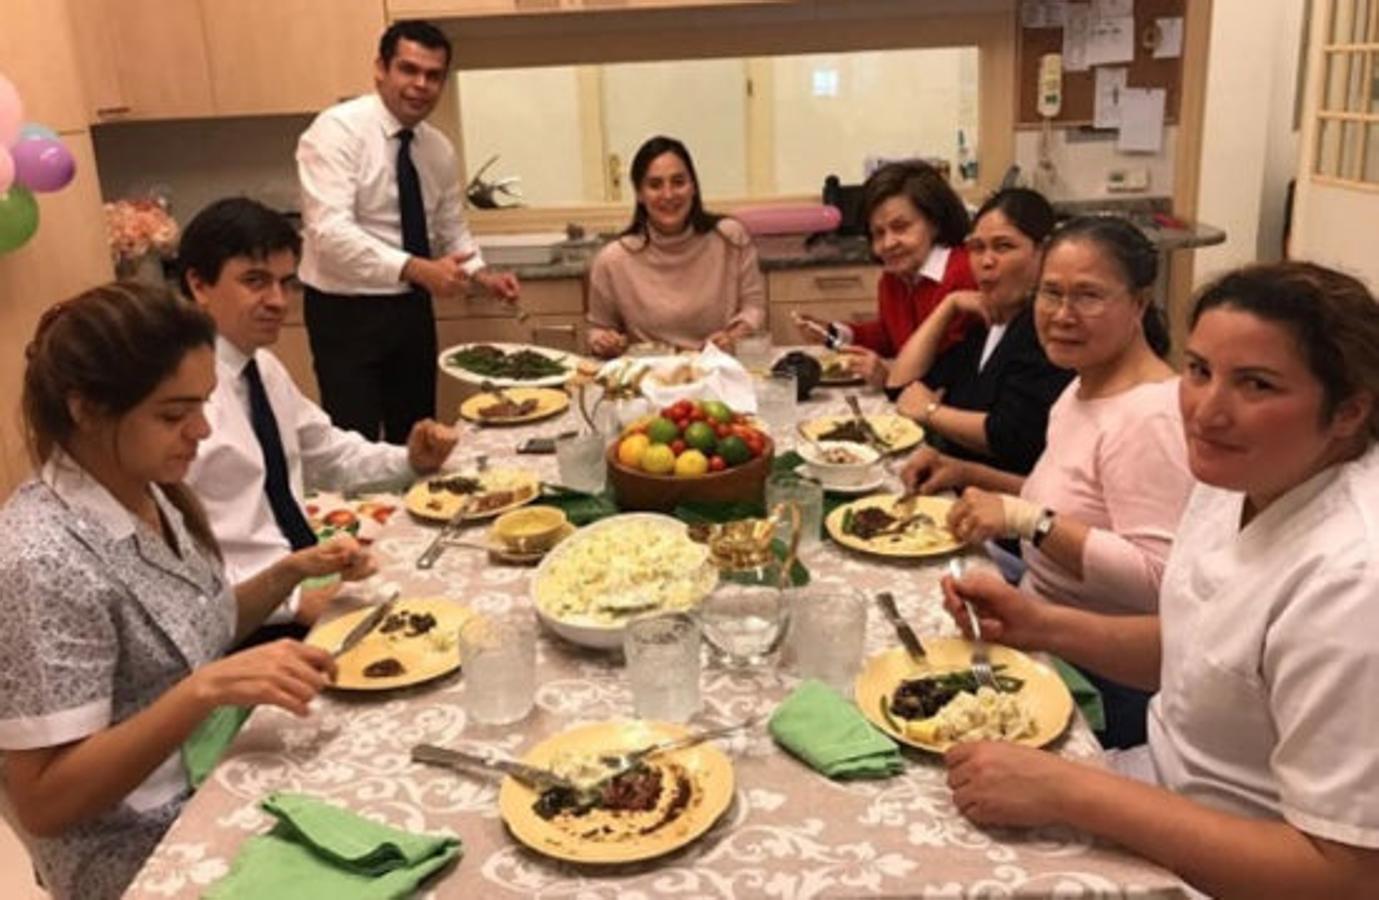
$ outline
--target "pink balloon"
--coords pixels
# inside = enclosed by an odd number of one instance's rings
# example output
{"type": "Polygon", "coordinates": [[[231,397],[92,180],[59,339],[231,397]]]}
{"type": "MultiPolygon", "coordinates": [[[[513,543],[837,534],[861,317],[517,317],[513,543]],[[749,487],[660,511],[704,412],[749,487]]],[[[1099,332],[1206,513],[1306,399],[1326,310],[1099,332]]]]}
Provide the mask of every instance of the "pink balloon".
{"type": "Polygon", "coordinates": [[[42,193],[59,190],[71,181],[75,173],[75,162],[70,152],[61,141],[44,138],[20,141],[8,152],[13,156],[15,182],[35,192],[42,193]]]}
{"type": "Polygon", "coordinates": [[[14,182],[15,168],[13,159],[9,151],[0,146],[0,193],[6,192],[14,182]]]}
{"type": "Polygon", "coordinates": [[[24,108],[18,92],[12,82],[0,73],[0,147],[8,147],[16,141],[24,117],[24,108]]]}

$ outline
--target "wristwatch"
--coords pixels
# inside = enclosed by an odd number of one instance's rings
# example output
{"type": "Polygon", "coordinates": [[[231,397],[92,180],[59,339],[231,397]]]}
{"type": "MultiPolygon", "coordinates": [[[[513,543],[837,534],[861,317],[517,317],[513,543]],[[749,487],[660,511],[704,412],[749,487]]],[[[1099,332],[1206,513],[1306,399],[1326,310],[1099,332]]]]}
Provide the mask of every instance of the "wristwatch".
{"type": "Polygon", "coordinates": [[[923,410],[918,420],[920,424],[928,426],[933,416],[942,405],[940,400],[936,399],[930,402],[923,410]]]}
{"type": "Polygon", "coordinates": [[[1035,548],[1039,548],[1043,542],[1053,530],[1056,514],[1052,509],[1046,508],[1039,515],[1030,538],[1030,542],[1035,548]]]}

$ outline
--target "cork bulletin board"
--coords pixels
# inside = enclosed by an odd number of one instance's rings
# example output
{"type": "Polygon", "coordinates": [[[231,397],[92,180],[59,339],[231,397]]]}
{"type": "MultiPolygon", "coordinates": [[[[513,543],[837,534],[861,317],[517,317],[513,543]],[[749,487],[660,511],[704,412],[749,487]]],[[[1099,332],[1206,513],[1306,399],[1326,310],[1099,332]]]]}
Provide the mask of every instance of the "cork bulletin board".
{"type": "MultiPolygon", "coordinates": [[[[1145,46],[1143,38],[1147,29],[1151,29],[1159,17],[1185,17],[1186,0],[1134,0],[1135,32],[1134,58],[1132,62],[1115,64],[1128,68],[1127,86],[1138,88],[1166,88],[1165,123],[1170,124],[1177,122],[1181,91],[1182,58],[1155,59],[1151,48],[1145,46]]],[[[1018,125],[1038,125],[1044,120],[1037,113],[1037,82],[1040,59],[1044,54],[1063,52],[1063,28],[1026,28],[1020,27],[1017,45],[1017,64],[1019,92],[1017,119],[1018,125]]],[[[1092,125],[1095,88],[1095,68],[1084,72],[1063,72],[1063,96],[1060,114],[1052,120],[1056,125],[1092,125]]]]}

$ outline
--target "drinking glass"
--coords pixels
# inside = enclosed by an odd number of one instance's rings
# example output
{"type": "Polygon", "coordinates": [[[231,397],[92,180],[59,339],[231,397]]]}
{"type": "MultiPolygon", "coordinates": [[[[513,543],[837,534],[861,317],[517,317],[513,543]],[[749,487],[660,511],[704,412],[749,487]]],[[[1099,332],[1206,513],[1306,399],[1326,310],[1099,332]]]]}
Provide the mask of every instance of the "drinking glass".
{"type": "Polygon", "coordinates": [[[705,638],[722,656],[728,665],[738,667],[765,664],[779,645],[787,624],[789,611],[786,592],[779,583],[779,566],[773,566],[766,577],[756,578],[747,572],[724,572],[717,587],[701,601],[696,610],[705,638]]]}
{"type": "Polygon", "coordinates": [[[736,347],[736,357],[746,370],[753,373],[765,373],[771,365],[772,345],[770,334],[760,332],[738,340],[736,347]]]}
{"type": "Polygon", "coordinates": [[[780,373],[771,372],[757,380],[758,398],[758,414],[767,426],[777,444],[781,445],[796,420],[797,410],[796,378],[794,372],[780,373]]]}
{"type": "Polygon", "coordinates": [[[592,494],[601,492],[605,486],[607,474],[607,466],[604,454],[606,449],[604,436],[595,430],[558,438],[556,442],[557,466],[561,483],[566,487],[592,494]]]}
{"type": "Polygon", "coordinates": [[[700,704],[700,628],[695,619],[685,613],[668,613],[637,618],[627,624],[624,636],[624,649],[636,716],[641,718],[668,721],[685,721],[698,711],[700,704]]]}
{"type": "Polygon", "coordinates": [[[845,697],[852,696],[854,679],[863,660],[866,619],[866,602],[862,594],[850,585],[840,582],[816,583],[796,593],[792,601],[790,638],[795,671],[802,677],[819,679],[837,690],[845,697]]]}
{"type": "MultiPolygon", "coordinates": [[[[781,503],[794,503],[800,513],[800,529],[799,552],[819,545],[822,525],[824,490],[820,483],[792,472],[777,472],[768,476],[765,489],[765,504],[768,511],[773,510],[781,503]]],[[[787,516],[786,520],[778,523],[776,537],[788,544],[790,536],[790,523],[787,516]]]]}
{"type": "Polygon", "coordinates": [[[465,685],[465,703],[470,715],[480,724],[497,725],[513,723],[525,717],[532,708],[535,689],[535,637],[533,624],[529,618],[515,613],[475,615],[461,628],[459,636],[460,655],[465,685]]]}

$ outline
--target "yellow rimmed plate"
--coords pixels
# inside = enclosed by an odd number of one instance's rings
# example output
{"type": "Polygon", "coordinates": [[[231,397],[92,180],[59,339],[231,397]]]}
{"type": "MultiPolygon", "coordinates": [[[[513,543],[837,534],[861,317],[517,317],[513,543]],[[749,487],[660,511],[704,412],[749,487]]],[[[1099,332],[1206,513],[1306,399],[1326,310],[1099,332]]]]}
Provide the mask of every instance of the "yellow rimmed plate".
{"type": "Polygon", "coordinates": [[[450,521],[472,495],[453,493],[444,489],[433,489],[432,485],[452,478],[461,477],[478,479],[483,488],[465,516],[468,521],[489,518],[531,502],[540,494],[540,481],[536,474],[528,470],[510,467],[492,467],[481,473],[469,471],[433,475],[419,480],[410,487],[404,498],[404,506],[412,515],[425,520],[443,523],[450,521]],[[484,506],[484,497],[498,491],[511,491],[514,495],[509,501],[492,507],[484,506]]]}
{"type": "MultiPolygon", "coordinates": [[[[922,641],[926,654],[927,664],[914,663],[903,648],[897,647],[868,658],[854,684],[857,706],[871,722],[894,739],[910,746],[942,754],[952,746],[952,742],[925,742],[909,736],[903,731],[903,720],[889,713],[890,699],[901,682],[909,679],[969,668],[972,643],[961,638],[923,637],[922,641]]],[[[1039,748],[1057,739],[1067,726],[1073,712],[1073,699],[1067,687],[1051,667],[1009,647],[992,644],[989,648],[992,665],[999,668],[1000,675],[1019,678],[1024,682],[1017,695],[1026,706],[1035,722],[1035,733],[1016,742],[1039,748]]]]}
{"type": "MultiPolygon", "coordinates": [[[[723,752],[708,742],[691,748],[650,758],[647,763],[663,770],[662,798],[656,809],[648,812],[614,813],[596,810],[579,817],[558,816],[545,821],[532,809],[539,793],[509,777],[504,779],[499,792],[499,813],[515,837],[528,847],[550,857],[583,864],[620,864],[650,859],[678,850],[708,831],[730,805],[734,790],[733,764],[723,752]],[[689,798],[682,811],[644,835],[641,831],[659,823],[675,794],[682,773],[690,789],[689,798]]],[[[594,757],[611,752],[636,749],[656,742],[682,736],[688,732],[683,726],[649,721],[617,721],[581,726],[551,737],[531,749],[521,761],[544,768],[572,756],[594,757]]]]}
{"type": "Polygon", "coordinates": [[[945,523],[953,501],[945,498],[920,496],[910,501],[914,513],[926,513],[937,523],[932,540],[914,531],[864,540],[856,535],[844,533],[842,523],[850,510],[855,514],[862,509],[879,507],[895,515],[902,515],[893,509],[900,498],[898,494],[879,494],[862,498],[835,508],[825,519],[825,528],[834,541],[850,549],[869,554],[893,558],[920,558],[943,555],[959,549],[963,546],[948,530],[945,523]]]}
{"type": "MultiPolygon", "coordinates": [[[[385,634],[382,625],[337,659],[338,672],[333,687],[340,690],[379,691],[408,687],[441,677],[459,668],[461,663],[458,642],[459,629],[474,614],[466,607],[444,597],[400,598],[389,616],[408,613],[431,614],[436,620],[436,625],[426,633],[408,637],[404,628],[385,634]],[[366,677],[364,668],[384,658],[393,658],[402,664],[404,671],[399,675],[383,677],[366,677]]],[[[371,613],[375,607],[368,606],[319,625],[308,634],[305,643],[333,652],[353,627],[371,613]]]]}
{"type": "MultiPolygon", "coordinates": [[[[865,415],[866,419],[891,454],[902,452],[917,446],[924,438],[924,429],[914,421],[898,414],[883,413],[865,415]]],[[[824,439],[823,436],[836,427],[852,420],[850,415],[818,417],[801,423],[798,428],[804,436],[816,440],[824,439]]]]}
{"type": "Polygon", "coordinates": [[[543,420],[564,412],[570,406],[570,397],[565,391],[553,388],[514,387],[503,390],[503,395],[518,403],[534,399],[537,404],[533,410],[522,415],[498,417],[482,415],[483,410],[499,402],[502,398],[495,394],[486,392],[476,394],[463,401],[459,408],[459,415],[468,421],[483,425],[517,425],[543,420]]]}

